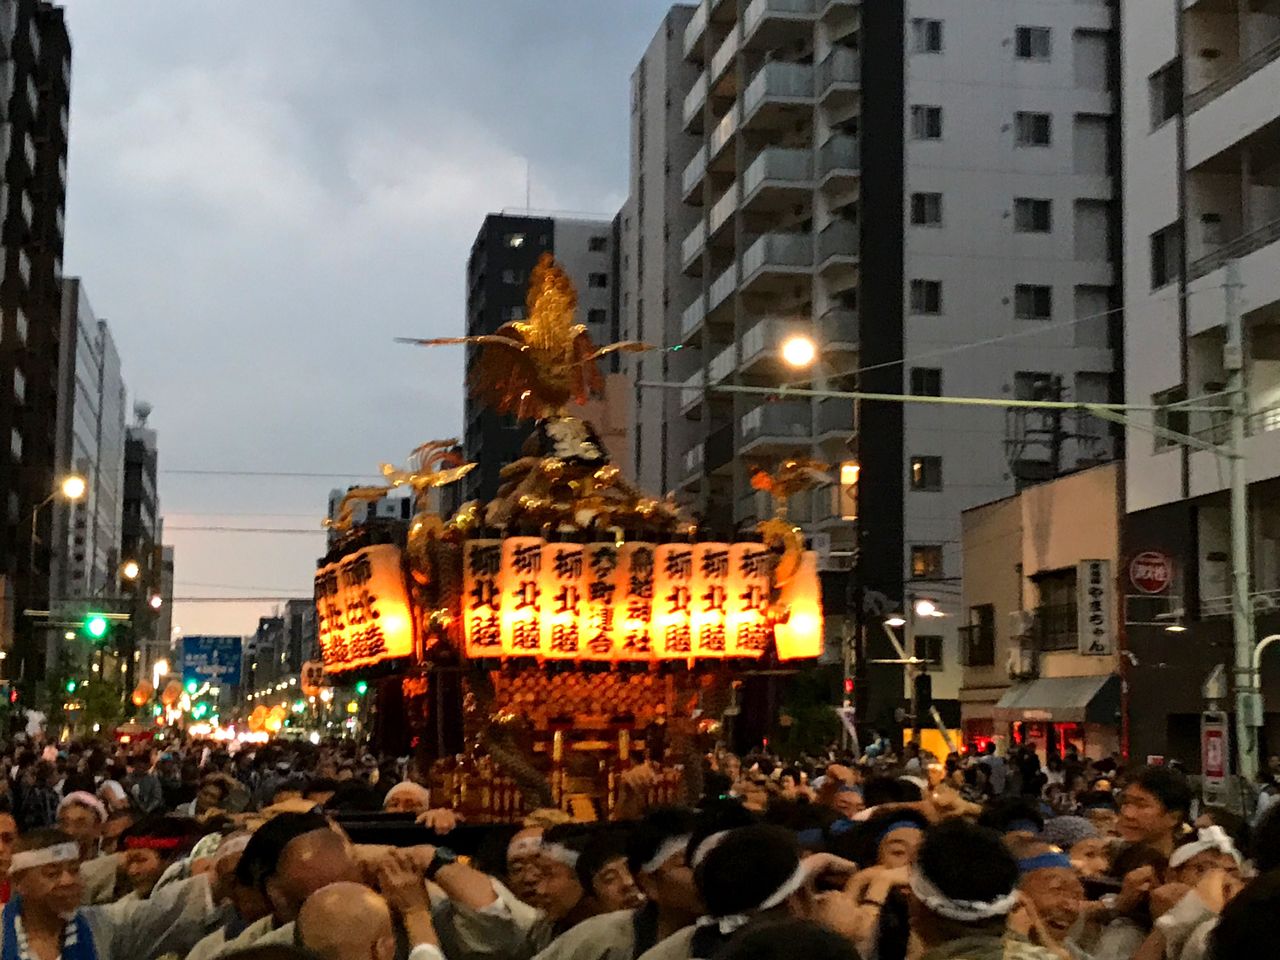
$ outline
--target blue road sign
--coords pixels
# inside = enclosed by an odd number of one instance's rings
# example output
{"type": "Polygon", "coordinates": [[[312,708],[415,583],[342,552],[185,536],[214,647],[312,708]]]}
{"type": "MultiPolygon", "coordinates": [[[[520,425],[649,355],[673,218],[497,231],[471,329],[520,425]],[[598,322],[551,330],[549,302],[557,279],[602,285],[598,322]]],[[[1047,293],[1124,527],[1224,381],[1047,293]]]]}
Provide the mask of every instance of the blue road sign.
{"type": "Polygon", "coordinates": [[[184,636],[182,640],[183,646],[183,685],[193,680],[199,684],[208,683],[215,686],[234,686],[240,684],[242,657],[242,638],[238,636],[184,636]]]}

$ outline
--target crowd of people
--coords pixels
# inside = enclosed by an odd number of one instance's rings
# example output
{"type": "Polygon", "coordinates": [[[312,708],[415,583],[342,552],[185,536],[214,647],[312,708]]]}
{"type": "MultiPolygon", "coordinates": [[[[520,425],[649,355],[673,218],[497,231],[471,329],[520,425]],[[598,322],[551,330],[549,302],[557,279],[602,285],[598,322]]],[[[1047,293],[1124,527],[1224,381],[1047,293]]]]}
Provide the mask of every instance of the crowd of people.
{"type": "Polygon", "coordinates": [[[641,800],[653,771],[642,763],[624,773],[624,801],[611,819],[580,823],[558,808],[538,809],[519,823],[469,827],[438,801],[408,759],[377,759],[350,742],[252,745],[233,753],[218,744],[172,742],[162,750],[98,743],[18,744],[0,758],[1,960],[221,960],[712,960],[1230,960],[1280,955],[1266,934],[1272,909],[1280,909],[1280,809],[1251,819],[1201,802],[1178,768],[1086,759],[1071,751],[1046,763],[1026,749],[936,759],[910,746],[900,753],[880,737],[865,754],[782,761],[769,755],[708,754],[687,806],[647,807],[641,800]],[[362,825],[403,824],[389,842],[372,842],[362,825]],[[466,834],[465,852],[447,845],[466,834]]]}

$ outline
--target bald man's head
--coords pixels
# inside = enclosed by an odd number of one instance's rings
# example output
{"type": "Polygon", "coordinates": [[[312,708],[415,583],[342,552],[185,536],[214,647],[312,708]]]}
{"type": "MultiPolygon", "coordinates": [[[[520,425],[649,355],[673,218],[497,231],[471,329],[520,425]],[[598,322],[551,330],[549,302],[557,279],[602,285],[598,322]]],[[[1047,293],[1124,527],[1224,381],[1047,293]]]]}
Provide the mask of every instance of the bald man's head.
{"type": "Polygon", "coordinates": [[[267,893],[277,919],[283,923],[293,921],[304,903],[313,893],[329,885],[341,882],[360,883],[360,870],[344,838],[331,829],[324,828],[305,833],[289,841],[281,853],[276,871],[267,882],[267,893]]]}
{"type": "Polygon", "coordinates": [[[395,952],[395,941],[390,910],[381,896],[366,886],[350,882],[337,882],[319,889],[306,899],[297,916],[297,931],[302,945],[325,960],[392,960],[395,952]]]}

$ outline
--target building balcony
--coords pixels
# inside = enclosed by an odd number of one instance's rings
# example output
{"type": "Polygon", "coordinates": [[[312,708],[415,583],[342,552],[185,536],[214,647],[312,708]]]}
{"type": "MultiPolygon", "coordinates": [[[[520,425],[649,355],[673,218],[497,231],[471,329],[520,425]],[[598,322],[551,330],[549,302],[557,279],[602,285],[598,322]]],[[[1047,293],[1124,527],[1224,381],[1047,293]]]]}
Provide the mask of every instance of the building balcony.
{"type": "Polygon", "coordinates": [[[824,21],[829,20],[847,18],[856,14],[861,4],[861,0],[819,0],[819,15],[824,21]]]}
{"type": "Polygon", "coordinates": [[[33,225],[34,206],[30,196],[26,191],[22,191],[21,195],[20,206],[23,222],[27,230],[30,231],[33,225]]]}
{"type": "Polygon", "coordinates": [[[818,152],[818,175],[822,187],[834,193],[840,193],[855,189],[859,186],[860,176],[860,145],[857,138],[843,135],[835,135],[822,144],[818,152]]]}
{"type": "Polygon", "coordinates": [[[736,264],[729,267],[714,280],[709,289],[706,319],[712,322],[725,319],[732,316],[733,295],[736,289],[738,280],[738,273],[736,264]]]}
{"type": "MultiPolygon", "coordinates": [[[[1198,79],[1202,81],[1185,99],[1185,110],[1189,114],[1197,111],[1280,58],[1280,16],[1268,16],[1254,12],[1250,17],[1249,28],[1236,33],[1246,45],[1243,50],[1237,49],[1211,60],[1202,60],[1200,66],[1207,76],[1198,79]]],[[[1196,37],[1188,36],[1188,48],[1198,47],[1196,37]]],[[[1205,43],[1213,42],[1213,38],[1206,36],[1205,43]]],[[[1188,32],[1193,29],[1193,22],[1188,24],[1188,32]]]]}
{"type": "Polygon", "coordinates": [[[36,162],[36,149],[34,141],[31,135],[28,133],[23,135],[23,150],[28,170],[34,174],[36,162]]]}
{"type": "Polygon", "coordinates": [[[15,257],[8,260],[7,263],[12,264],[16,269],[17,274],[21,279],[24,285],[29,285],[30,281],[31,265],[29,257],[24,250],[19,249],[15,257]]]}
{"type": "Polygon", "coordinates": [[[700,293],[695,301],[682,311],[680,328],[682,343],[688,343],[702,328],[705,315],[704,296],[700,293]]]}
{"type": "Polygon", "coordinates": [[[807,149],[768,148],[760,153],[749,165],[743,177],[743,210],[747,213],[789,211],[798,203],[808,203],[813,187],[813,153],[807,149]]]}
{"type": "Polygon", "coordinates": [[[5,3],[0,5],[0,50],[8,59],[12,60],[12,44],[18,28],[18,3],[5,3]]]}
{"type": "Polygon", "coordinates": [[[835,397],[821,400],[817,403],[814,432],[816,440],[821,443],[832,441],[843,443],[857,432],[855,401],[851,398],[835,397]]]}
{"type": "Polygon", "coordinates": [[[762,455],[778,452],[788,452],[811,446],[811,406],[808,401],[790,400],[763,404],[747,412],[739,421],[739,456],[762,455]]]}
{"type": "Polygon", "coordinates": [[[708,80],[707,75],[704,71],[694,82],[684,100],[682,117],[685,131],[689,133],[700,133],[702,128],[703,107],[706,101],[708,90],[708,80]]]}
{"type": "Polygon", "coordinates": [[[25,86],[25,94],[29,107],[31,116],[35,118],[38,114],[39,103],[38,88],[33,78],[28,75],[25,86]]]}
{"type": "Polygon", "coordinates": [[[700,370],[685,381],[680,391],[680,407],[682,415],[690,419],[700,419],[702,406],[704,398],[706,381],[704,371],[700,370]]]}
{"type": "Polygon", "coordinates": [[[734,91],[733,75],[730,69],[739,50],[740,31],[735,27],[727,35],[713,54],[708,72],[710,90],[717,95],[732,95],[734,91]],[[725,78],[726,71],[731,73],[725,78]]]}
{"type": "Polygon", "coordinates": [[[811,65],[779,61],[773,61],[766,64],[756,73],[747,86],[741,101],[742,123],[744,130],[775,129],[792,126],[797,119],[811,108],[814,94],[814,71],[811,65]]]}
{"type": "Polygon", "coordinates": [[[736,101],[731,109],[720,119],[712,130],[708,141],[709,163],[715,161],[720,155],[732,142],[734,137],[738,130],[741,113],[740,101],[736,101]]]}
{"type": "Polygon", "coordinates": [[[856,101],[860,91],[861,66],[859,54],[851,48],[838,47],[833,49],[817,67],[817,94],[822,105],[834,109],[843,109],[856,101]]]}
{"type": "Polygon", "coordinates": [[[16,61],[10,60],[0,60],[0,117],[8,119],[10,115],[10,104],[13,97],[16,80],[16,61]]]}
{"type": "Polygon", "coordinates": [[[682,177],[682,200],[687,204],[700,206],[702,201],[701,188],[707,167],[707,150],[705,144],[698,150],[685,168],[682,177]]]}
{"type": "Polygon", "coordinates": [[[685,454],[683,458],[683,477],[687,479],[700,476],[704,472],[705,454],[705,444],[700,442],[692,446],[685,454]]]}
{"type": "Polygon", "coordinates": [[[744,13],[742,28],[744,49],[753,48],[768,51],[810,38],[820,0],[751,0],[744,13]]]}
{"type": "MultiPolygon", "coordinates": [[[[1228,444],[1230,439],[1230,417],[1224,413],[1206,413],[1196,415],[1198,419],[1190,431],[1191,435],[1206,442],[1221,446],[1228,444]]],[[[1265,407],[1251,411],[1245,421],[1245,437],[1258,436],[1280,430],[1280,407],[1265,407]]]]}
{"type": "Polygon", "coordinates": [[[819,271],[825,276],[855,270],[859,261],[859,253],[860,241],[858,224],[848,220],[836,220],[824,228],[819,235],[818,242],[819,271]]]}
{"type": "Polygon", "coordinates": [[[772,377],[786,369],[780,354],[781,345],[788,337],[808,334],[810,325],[801,319],[779,317],[763,317],[748,329],[741,339],[741,360],[738,368],[740,373],[772,377]]]}
{"type": "Polygon", "coordinates": [[[742,259],[742,274],[741,289],[743,293],[761,293],[776,292],[794,285],[798,277],[809,278],[812,271],[813,258],[812,235],[808,233],[767,233],[758,237],[748,248],[742,259]]]}
{"type": "Polygon", "coordinates": [[[700,220],[682,242],[681,248],[683,273],[690,276],[702,276],[702,254],[705,248],[707,232],[705,222],[700,220]]]}
{"type": "Polygon", "coordinates": [[[859,318],[856,311],[842,308],[834,308],[828,310],[819,317],[816,328],[817,336],[824,355],[830,353],[840,353],[857,352],[859,344],[859,318]]]}
{"type": "Polygon", "coordinates": [[[733,214],[737,206],[737,183],[731,185],[712,206],[709,213],[709,235],[714,239],[726,225],[732,225],[733,214]]]}
{"type": "Polygon", "coordinates": [[[736,368],[736,344],[729,344],[714,357],[708,367],[708,383],[713,384],[719,384],[731,378],[736,368]]]}
{"type": "Polygon", "coordinates": [[[703,41],[709,18],[710,0],[702,0],[698,4],[684,31],[683,38],[683,54],[686,59],[698,63],[702,63],[702,55],[703,41]]]}

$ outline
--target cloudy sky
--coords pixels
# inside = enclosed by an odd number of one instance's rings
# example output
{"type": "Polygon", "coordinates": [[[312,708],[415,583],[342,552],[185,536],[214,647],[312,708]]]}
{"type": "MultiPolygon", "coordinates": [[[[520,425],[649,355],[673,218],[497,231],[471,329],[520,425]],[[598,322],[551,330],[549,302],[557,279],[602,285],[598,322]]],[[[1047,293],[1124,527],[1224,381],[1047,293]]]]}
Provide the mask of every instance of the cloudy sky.
{"type": "MultiPolygon", "coordinates": [[[[524,206],[526,158],[530,165],[534,208],[613,214],[625,198],[629,76],[669,4],[651,0],[65,0],[74,47],[65,270],[82,278],[95,311],[111,323],[122,357],[131,400],[148,400],[159,437],[162,507],[175,556],[178,597],[308,596],[327,492],[351,472],[370,471],[428,439],[455,436],[462,426],[460,353],[397,347],[396,335],[448,335],[462,330],[465,255],[486,212],[524,206]],[[237,533],[194,530],[207,527],[279,528],[302,533],[237,533]],[[225,476],[215,471],[252,471],[322,476],[225,476]]],[[[178,603],[174,621],[187,633],[250,633],[271,603],[178,603]]]]}

